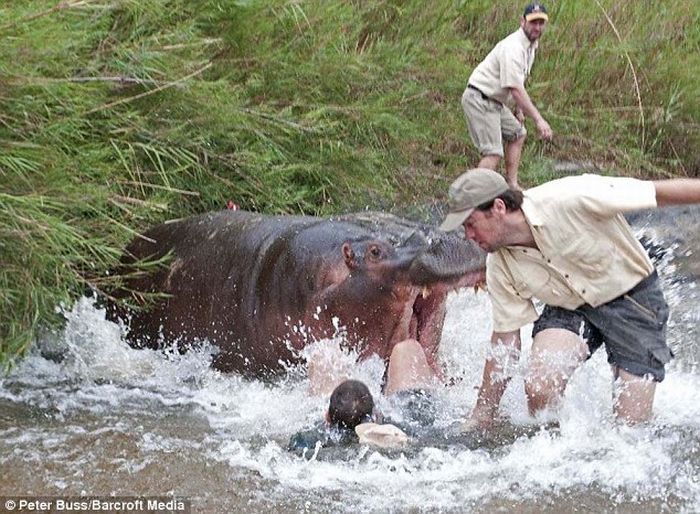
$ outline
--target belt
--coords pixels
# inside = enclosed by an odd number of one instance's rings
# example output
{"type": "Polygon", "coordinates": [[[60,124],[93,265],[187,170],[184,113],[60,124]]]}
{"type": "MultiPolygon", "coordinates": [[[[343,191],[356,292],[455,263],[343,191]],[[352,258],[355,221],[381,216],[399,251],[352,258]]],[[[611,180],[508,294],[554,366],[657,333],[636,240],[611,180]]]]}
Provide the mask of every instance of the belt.
{"type": "Polygon", "coordinates": [[[468,83],[467,88],[471,89],[477,92],[481,95],[482,99],[488,101],[493,101],[499,104],[501,104],[501,102],[492,98],[488,96],[482,91],[478,88],[468,83]]]}

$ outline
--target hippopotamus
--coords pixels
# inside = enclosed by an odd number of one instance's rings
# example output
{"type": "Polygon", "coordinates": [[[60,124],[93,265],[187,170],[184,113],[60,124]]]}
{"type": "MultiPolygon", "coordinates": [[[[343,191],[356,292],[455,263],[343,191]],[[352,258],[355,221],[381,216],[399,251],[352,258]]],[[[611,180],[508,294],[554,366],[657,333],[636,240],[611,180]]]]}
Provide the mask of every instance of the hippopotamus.
{"type": "Polygon", "coordinates": [[[218,370],[259,377],[283,370],[286,364],[299,362],[299,351],[307,344],[326,338],[341,335],[346,344],[357,349],[360,360],[374,354],[387,361],[395,344],[412,337],[424,347],[429,363],[437,369],[435,360],[444,321],[446,297],[451,289],[480,285],[484,281],[485,253],[472,242],[452,234],[440,233],[425,225],[383,213],[360,213],[328,218],[305,216],[272,216],[237,210],[225,210],[162,223],[144,233],[127,246],[120,271],[127,280],[112,296],[128,302],[110,300],[107,309],[109,319],[126,321],[128,343],[136,347],[162,348],[175,342],[181,350],[203,340],[219,347],[211,365],[218,370]],[[151,272],[133,270],[140,261],[164,261],[151,272]],[[143,297],[153,292],[157,300],[146,303],[143,297]]]}

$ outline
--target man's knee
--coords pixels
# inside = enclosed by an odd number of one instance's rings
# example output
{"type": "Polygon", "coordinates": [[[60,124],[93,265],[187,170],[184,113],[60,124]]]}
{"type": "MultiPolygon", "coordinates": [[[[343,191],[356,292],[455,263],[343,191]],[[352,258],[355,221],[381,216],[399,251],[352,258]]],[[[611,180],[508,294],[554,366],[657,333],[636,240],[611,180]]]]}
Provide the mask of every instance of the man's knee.
{"type": "Polygon", "coordinates": [[[531,352],[529,369],[525,381],[525,390],[531,412],[552,406],[557,403],[563,393],[570,378],[581,363],[587,358],[588,348],[578,335],[566,329],[556,328],[547,328],[540,331],[535,335],[531,352]]]}
{"type": "Polygon", "coordinates": [[[506,153],[509,147],[523,147],[526,139],[526,131],[523,131],[522,133],[514,135],[511,139],[506,140],[506,153]]]}
{"type": "Polygon", "coordinates": [[[616,366],[613,366],[613,372],[615,379],[614,402],[613,406],[615,413],[620,420],[633,424],[648,421],[651,417],[653,404],[655,393],[656,383],[651,375],[643,376],[638,376],[628,372],[616,366]]]}
{"type": "Polygon", "coordinates": [[[531,414],[549,407],[555,406],[563,394],[566,383],[566,378],[560,373],[553,372],[540,369],[529,373],[525,380],[525,391],[529,409],[531,414]]]}
{"type": "Polygon", "coordinates": [[[406,339],[394,345],[390,358],[390,360],[401,360],[424,356],[424,352],[423,348],[417,340],[413,339],[406,339]]]}

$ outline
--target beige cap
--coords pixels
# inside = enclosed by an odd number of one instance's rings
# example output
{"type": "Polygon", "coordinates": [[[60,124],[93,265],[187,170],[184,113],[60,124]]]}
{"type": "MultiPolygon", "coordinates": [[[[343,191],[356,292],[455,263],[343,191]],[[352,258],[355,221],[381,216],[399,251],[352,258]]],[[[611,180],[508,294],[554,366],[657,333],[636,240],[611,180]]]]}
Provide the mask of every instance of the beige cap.
{"type": "Polygon", "coordinates": [[[363,423],[355,427],[355,431],[359,438],[360,444],[369,444],[378,446],[384,448],[392,448],[404,445],[408,442],[408,437],[406,433],[394,425],[390,424],[363,423]]]}
{"type": "Polygon", "coordinates": [[[449,213],[441,225],[439,230],[451,231],[460,227],[465,220],[469,217],[476,207],[492,200],[510,188],[502,175],[490,169],[484,168],[476,168],[468,171],[459,176],[450,186],[448,196],[449,213]]]}

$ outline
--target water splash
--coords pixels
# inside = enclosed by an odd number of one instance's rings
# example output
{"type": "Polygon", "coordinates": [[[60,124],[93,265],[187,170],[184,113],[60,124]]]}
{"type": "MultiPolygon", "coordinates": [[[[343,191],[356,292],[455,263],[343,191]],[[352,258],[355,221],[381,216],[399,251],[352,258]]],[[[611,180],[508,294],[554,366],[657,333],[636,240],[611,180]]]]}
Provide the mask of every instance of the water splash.
{"type": "MultiPolygon", "coordinates": [[[[516,366],[500,409],[510,429],[508,438],[475,448],[448,441],[392,453],[364,447],[351,448],[341,459],[327,459],[320,453],[305,459],[285,451],[289,436],[323,418],[327,399],[311,394],[302,366],[275,383],[247,380],[210,369],[212,348],[205,345],[185,354],[130,349],[124,342],[122,327],[105,320],[104,312],[85,297],[64,313],[67,321],[64,332],[46,338],[11,375],[0,380],[0,468],[14,470],[0,481],[0,494],[117,494],[174,492],[192,498],[205,510],[225,512],[265,510],[334,512],[360,509],[375,512],[417,510],[439,511],[532,510],[555,512],[589,506],[591,510],[613,510],[633,504],[641,512],[700,510],[700,407],[700,378],[694,365],[698,355],[681,352],[657,391],[654,425],[643,428],[620,427],[614,424],[611,410],[612,376],[601,351],[574,373],[557,416],[558,428],[523,432],[522,428],[546,421],[530,419],[525,407],[522,366],[516,366]]],[[[446,324],[439,354],[455,384],[435,394],[444,408],[438,426],[448,428],[466,417],[474,403],[491,330],[488,296],[465,292],[449,296],[446,324]]],[[[669,301],[676,310],[672,339],[679,347],[692,322],[697,324],[697,301],[692,288],[671,283],[669,301]]],[[[365,381],[378,399],[383,365],[372,358],[353,369],[354,377],[365,381]]],[[[523,329],[522,360],[528,361],[530,341],[523,329]]],[[[306,350],[323,353],[325,341],[306,350]]],[[[695,348],[698,341],[690,341],[684,348],[695,348]]],[[[381,397],[380,406],[391,408],[381,397]]]]}

